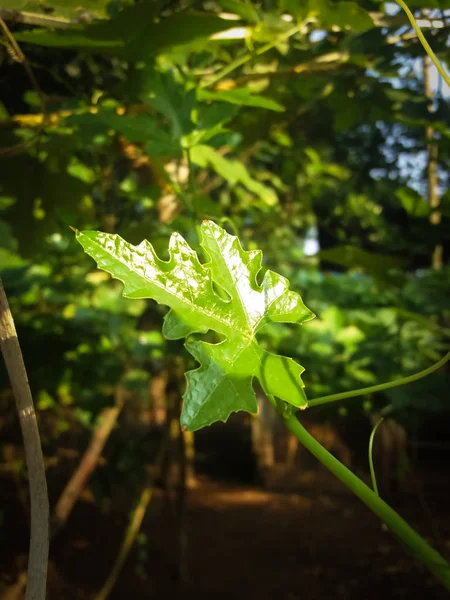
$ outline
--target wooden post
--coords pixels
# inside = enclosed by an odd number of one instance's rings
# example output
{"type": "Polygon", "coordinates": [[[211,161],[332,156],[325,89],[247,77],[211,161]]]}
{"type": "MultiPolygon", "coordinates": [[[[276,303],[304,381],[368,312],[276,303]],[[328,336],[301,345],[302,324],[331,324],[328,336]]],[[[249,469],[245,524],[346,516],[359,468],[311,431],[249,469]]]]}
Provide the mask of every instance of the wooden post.
{"type": "Polygon", "coordinates": [[[26,371],[14,323],[3,286],[0,278],[0,346],[5,362],[14,395],[24,442],[26,463],[29,481],[31,513],[31,526],[26,593],[25,600],[45,600],[49,544],[49,506],[44,463],[35,411],[26,371]]]}

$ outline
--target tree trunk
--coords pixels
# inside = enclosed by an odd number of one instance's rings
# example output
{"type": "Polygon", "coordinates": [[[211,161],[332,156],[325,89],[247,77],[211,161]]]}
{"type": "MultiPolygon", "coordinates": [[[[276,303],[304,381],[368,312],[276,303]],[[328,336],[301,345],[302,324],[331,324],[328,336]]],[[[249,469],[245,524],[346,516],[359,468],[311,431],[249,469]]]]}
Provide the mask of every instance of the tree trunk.
{"type": "MultiPolygon", "coordinates": [[[[440,201],[438,186],[439,186],[438,167],[438,148],[435,137],[435,132],[433,126],[428,125],[425,130],[427,154],[427,178],[428,200],[431,208],[430,221],[432,224],[437,225],[441,222],[440,201]]],[[[431,88],[430,71],[432,64],[430,57],[425,56],[423,60],[423,68],[424,90],[425,97],[429,100],[428,109],[431,113],[432,107],[433,92],[431,88]]],[[[443,246],[438,242],[435,246],[432,254],[431,265],[434,270],[441,270],[443,266],[443,246]]]]}

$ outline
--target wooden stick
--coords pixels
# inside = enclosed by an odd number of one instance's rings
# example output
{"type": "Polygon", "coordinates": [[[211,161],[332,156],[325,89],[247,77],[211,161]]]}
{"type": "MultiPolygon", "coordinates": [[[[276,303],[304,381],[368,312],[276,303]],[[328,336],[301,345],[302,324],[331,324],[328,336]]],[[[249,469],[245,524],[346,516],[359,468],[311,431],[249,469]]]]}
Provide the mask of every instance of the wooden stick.
{"type": "Polygon", "coordinates": [[[116,406],[105,408],[102,412],[92,435],[90,443],[83,456],[78,466],[63,491],[53,511],[51,521],[51,540],[55,537],[65,524],[72,510],[98,463],[104,447],[116,423],[124,403],[125,391],[119,384],[116,391],[116,406]]]}
{"type": "Polygon", "coordinates": [[[152,496],[152,487],[145,487],[142,492],[137,506],[133,514],[127,530],[118,555],[111,571],[104,585],[99,593],[95,596],[95,600],[106,600],[109,596],[116,583],[125,562],[138,534],[148,506],[152,496]]]}
{"type": "MultiPolygon", "coordinates": [[[[132,515],[117,557],[111,570],[102,588],[94,598],[94,600],[107,600],[117,581],[131,549],[139,532],[149,504],[151,500],[152,496],[155,476],[153,476],[143,490],[136,508],[132,515]]],[[[161,470],[161,466],[167,452],[169,439],[165,438],[161,443],[154,465],[161,470]]]]}
{"type": "Polygon", "coordinates": [[[14,323],[2,282],[0,277],[0,346],[5,362],[14,395],[24,442],[26,463],[29,481],[31,513],[31,527],[26,595],[24,600],[45,600],[49,543],[49,507],[44,463],[35,411],[26,371],[14,323]]]}

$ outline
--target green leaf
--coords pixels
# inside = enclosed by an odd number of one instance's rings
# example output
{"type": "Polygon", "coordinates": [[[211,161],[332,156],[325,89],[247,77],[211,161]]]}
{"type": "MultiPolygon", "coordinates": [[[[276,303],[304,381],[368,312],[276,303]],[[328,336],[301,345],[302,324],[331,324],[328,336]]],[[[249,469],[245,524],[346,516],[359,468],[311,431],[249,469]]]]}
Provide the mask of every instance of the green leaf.
{"type": "Polygon", "coordinates": [[[258,95],[253,94],[249,88],[240,88],[232,90],[212,92],[208,90],[202,89],[198,90],[197,97],[199,101],[207,101],[207,100],[227,102],[234,104],[245,106],[264,108],[278,112],[284,112],[284,107],[274,100],[258,95]]]}
{"type": "Polygon", "coordinates": [[[244,164],[237,160],[229,160],[220,155],[214,148],[204,145],[198,145],[193,148],[191,154],[191,159],[193,163],[204,168],[209,165],[222,177],[229,183],[233,185],[240,183],[250,191],[260,198],[263,202],[270,206],[274,206],[278,201],[277,195],[273,189],[263,184],[251,177],[244,164]]]}
{"type": "Polygon", "coordinates": [[[178,339],[194,333],[206,333],[209,329],[220,335],[221,341],[215,344],[190,340],[185,346],[200,363],[200,368],[187,373],[187,387],[181,419],[182,424],[193,431],[219,420],[226,420],[231,412],[242,410],[255,413],[257,405],[252,385],[253,377],[258,378],[265,392],[297,407],[307,407],[301,376],[304,368],[288,358],[268,353],[258,343],[256,335],[267,323],[278,322],[303,323],[314,316],[305,306],[298,294],[289,290],[288,280],[270,270],[266,272],[261,284],[257,282],[262,256],[261,251],[244,251],[238,239],[211,221],[203,221],[201,228],[201,245],[209,259],[207,263],[201,264],[196,254],[178,233],[172,234],[169,244],[169,262],[160,260],[147,240],[134,247],[118,236],[94,231],[76,232],[76,236],[86,252],[96,260],[99,267],[124,283],[124,296],[130,298],[151,298],[172,308],[164,319],[163,334],[169,339],[178,339]]]}

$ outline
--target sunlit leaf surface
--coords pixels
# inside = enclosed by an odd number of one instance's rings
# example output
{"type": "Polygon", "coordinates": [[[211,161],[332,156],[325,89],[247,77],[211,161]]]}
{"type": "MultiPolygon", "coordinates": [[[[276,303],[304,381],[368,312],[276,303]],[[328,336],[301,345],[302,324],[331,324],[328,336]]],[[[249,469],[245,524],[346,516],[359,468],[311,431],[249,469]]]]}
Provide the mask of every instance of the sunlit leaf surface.
{"type": "Polygon", "coordinates": [[[168,339],[178,339],[193,333],[205,333],[211,329],[223,338],[219,343],[213,344],[200,341],[189,341],[185,346],[201,365],[198,369],[187,373],[187,387],[181,419],[182,424],[193,431],[218,420],[226,420],[231,412],[242,410],[254,413],[258,410],[251,381],[256,376],[265,392],[298,407],[306,407],[306,402],[301,375],[304,369],[292,359],[269,353],[258,344],[256,334],[269,322],[303,323],[314,316],[305,306],[297,293],[290,291],[288,279],[268,270],[261,283],[257,281],[262,259],[261,251],[244,251],[238,239],[211,221],[203,221],[201,228],[201,244],[209,260],[203,265],[197,255],[178,233],[172,234],[169,244],[170,259],[166,262],[159,259],[150,243],[146,240],[137,246],[131,245],[117,235],[91,231],[77,232],[76,236],[86,252],[96,260],[99,267],[124,283],[124,296],[131,298],[151,298],[171,308],[164,321],[163,332],[168,339]]]}

